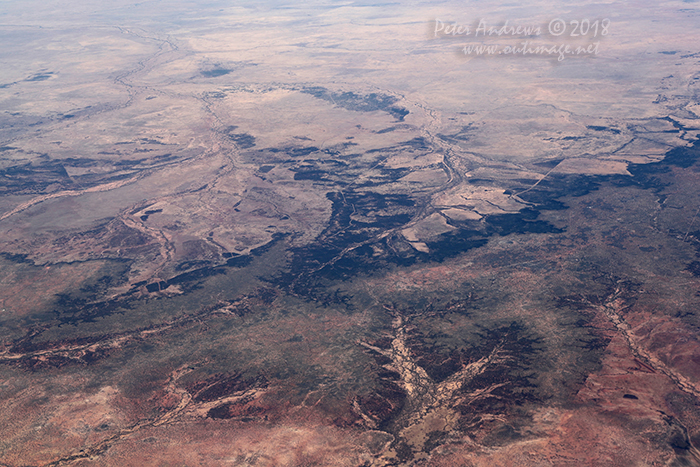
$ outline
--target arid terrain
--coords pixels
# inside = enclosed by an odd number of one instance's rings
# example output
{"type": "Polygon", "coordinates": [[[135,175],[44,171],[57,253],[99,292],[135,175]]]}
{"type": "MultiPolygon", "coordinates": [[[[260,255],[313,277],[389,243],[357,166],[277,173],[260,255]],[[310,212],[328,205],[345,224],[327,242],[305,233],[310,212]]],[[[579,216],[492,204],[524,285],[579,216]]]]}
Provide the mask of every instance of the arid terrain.
{"type": "Polygon", "coordinates": [[[0,466],[437,466],[700,466],[700,5],[695,0],[620,4],[590,3],[338,2],[115,1],[103,4],[29,0],[0,2],[0,466]]]}

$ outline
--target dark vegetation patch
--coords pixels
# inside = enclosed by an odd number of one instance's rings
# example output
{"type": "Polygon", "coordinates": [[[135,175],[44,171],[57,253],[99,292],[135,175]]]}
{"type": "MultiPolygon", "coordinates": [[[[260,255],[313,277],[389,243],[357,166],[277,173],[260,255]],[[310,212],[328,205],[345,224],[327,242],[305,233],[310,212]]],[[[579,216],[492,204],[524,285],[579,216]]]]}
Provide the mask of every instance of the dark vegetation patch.
{"type": "MultiPolygon", "coordinates": [[[[658,181],[653,178],[654,175],[668,173],[672,167],[685,168],[689,168],[697,163],[700,153],[700,140],[695,140],[691,146],[673,148],[666,153],[664,159],[657,162],[646,164],[628,164],[628,170],[633,176],[634,181],[644,188],[659,189],[658,181]]],[[[663,119],[669,121],[676,127],[677,131],[690,131],[685,127],[671,119],[663,119]]]]}
{"type": "Polygon", "coordinates": [[[292,157],[304,157],[314,153],[320,151],[320,149],[314,146],[310,146],[308,147],[287,147],[282,149],[282,153],[283,152],[292,157]]]}
{"type": "Polygon", "coordinates": [[[351,170],[346,170],[349,165],[347,162],[333,159],[320,159],[316,160],[306,160],[301,164],[290,168],[291,171],[295,173],[294,180],[305,180],[322,181],[340,185],[346,185],[356,178],[356,174],[351,170]]]}
{"type": "Polygon", "coordinates": [[[74,325],[80,323],[88,323],[95,322],[99,319],[116,313],[123,314],[133,309],[132,300],[128,298],[120,300],[100,300],[110,288],[123,284],[127,280],[128,266],[129,262],[125,260],[112,260],[110,273],[93,280],[87,281],[81,288],[74,292],[57,294],[53,307],[53,316],[62,324],[74,325]]]}
{"type": "Polygon", "coordinates": [[[207,412],[207,417],[214,419],[227,419],[232,418],[230,413],[231,403],[226,403],[215,407],[211,409],[207,412]]]}
{"type": "Polygon", "coordinates": [[[5,259],[14,263],[18,263],[19,264],[23,263],[28,264],[34,264],[33,261],[29,260],[27,254],[17,254],[2,252],[0,252],[0,256],[5,259]]]}
{"type": "Polygon", "coordinates": [[[595,131],[599,131],[600,132],[605,131],[610,132],[614,134],[620,134],[620,130],[615,128],[603,126],[601,126],[590,125],[585,128],[595,131]]]}
{"type": "Polygon", "coordinates": [[[489,215],[484,218],[485,223],[492,228],[494,232],[502,236],[510,235],[514,233],[520,234],[533,233],[562,233],[563,230],[555,227],[548,222],[537,220],[540,211],[530,208],[526,208],[517,213],[496,215],[489,215]]]}
{"type": "Polygon", "coordinates": [[[37,73],[25,79],[24,81],[33,82],[40,81],[44,81],[50,79],[54,74],[54,72],[40,72],[42,73],[37,73]]]}
{"type": "Polygon", "coordinates": [[[251,255],[237,255],[239,256],[234,256],[226,260],[229,267],[234,267],[239,268],[247,266],[252,262],[253,258],[251,255]]]}
{"type": "Polygon", "coordinates": [[[318,86],[303,88],[301,92],[312,95],[317,98],[331,103],[339,107],[353,111],[362,112],[383,111],[388,113],[394,117],[398,121],[403,121],[405,116],[409,114],[408,110],[395,104],[399,99],[395,97],[376,93],[372,93],[365,95],[356,94],[353,92],[333,92],[323,87],[318,86]]]}
{"type": "MultiPolygon", "coordinates": [[[[145,221],[144,222],[148,220],[149,216],[155,214],[160,213],[164,210],[160,209],[157,209],[153,210],[149,210],[145,211],[144,215],[140,216],[141,221],[145,221]]],[[[135,212],[131,213],[134,214],[135,214],[135,212]]]]}
{"type": "Polygon", "coordinates": [[[243,149],[253,148],[256,144],[256,138],[250,134],[244,133],[236,133],[234,134],[227,134],[228,138],[232,140],[238,146],[243,149]]]}
{"type": "Polygon", "coordinates": [[[692,273],[694,277],[700,277],[700,262],[698,261],[692,261],[685,269],[692,273]]]}
{"type": "Polygon", "coordinates": [[[43,192],[50,186],[60,186],[61,189],[69,189],[75,187],[75,182],[69,177],[64,165],[61,161],[48,160],[28,162],[18,165],[0,169],[0,185],[14,194],[21,194],[43,192]]]}
{"type": "Polygon", "coordinates": [[[232,125],[223,129],[222,133],[229,139],[235,143],[239,148],[244,149],[249,149],[255,146],[255,136],[251,135],[247,133],[235,133],[238,128],[236,125],[232,125]]]}
{"type": "MultiPolygon", "coordinates": [[[[52,191],[74,189],[83,189],[105,183],[118,181],[132,177],[133,173],[121,173],[126,169],[140,170],[148,168],[154,164],[169,162],[177,157],[170,154],[165,154],[146,159],[124,159],[113,161],[88,158],[78,158],[50,159],[47,154],[31,162],[21,162],[14,165],[0,169],[0,187],[14,194],[45,193],[50,187],[52,191]],[[94,167],[103,169],[92,173],[88,172],[80,175],[69,176],[67,168],[87,168],[94,167]]],[[[141,150],[137,149],[132,152],[138,152],[141,150]]]]}
{"type": "Polygon", "coordinates": [[[74,325],[80,323],[89,323],[96,322],[98,319],[115,314],[123,314],[132,309],[132,305],[128,300],[120,301],[108,301],[93,303],[87,303],[85,299],[62,294],[57,296],[56,307],[56,316],[62,324],[74,325]]]}
{"type": "Polygon", "coordinates": [[[201,71],[201,75],[207,78],[213,78],[223,76],[228,74],[232,72],[234,70],[230,69],[228,69],[221,67],[217,66],[213,68],[214,69],[201,71]]]}

